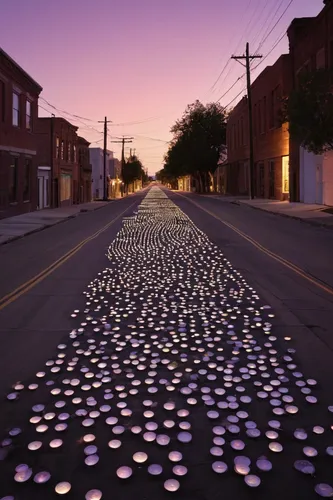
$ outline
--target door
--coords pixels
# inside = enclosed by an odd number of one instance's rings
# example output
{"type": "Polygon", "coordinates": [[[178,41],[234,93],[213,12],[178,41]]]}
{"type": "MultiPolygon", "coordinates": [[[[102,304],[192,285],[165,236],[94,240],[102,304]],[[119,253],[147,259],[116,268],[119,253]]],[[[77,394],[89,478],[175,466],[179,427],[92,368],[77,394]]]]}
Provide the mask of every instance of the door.
{"type": "Polygon", "coordinates": [[[274,199],[275,199],[275,165],[274,161],[270,161],[269,164],[269,198],[274,199]]]}
{"type": "Polygon", "coordinates": [[[318,163],[316,166],[316,204],[323,204],[323,188],[322,163],[318,163]]]}
{"type": "Polygon", "coordinates": [[[263,163],[259,163],[258,167],[259,171],[258,188],[258,197],[263,198],[264,198],[265,194],[264,175],[264,165],[263,163]]]}
{"type": "Polygon", "coordinates": [[[44,200],[44,186],[43,177],[41,176],[39,177],[38,178],[38,209],[42,209],[43,208],[44,200]]]}

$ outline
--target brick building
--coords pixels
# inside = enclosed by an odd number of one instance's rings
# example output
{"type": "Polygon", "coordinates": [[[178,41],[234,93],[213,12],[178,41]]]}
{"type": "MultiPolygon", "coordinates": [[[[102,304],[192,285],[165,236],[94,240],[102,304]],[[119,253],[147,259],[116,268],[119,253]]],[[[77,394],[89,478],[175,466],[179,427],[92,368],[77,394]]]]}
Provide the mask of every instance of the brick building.
{"type": "Polygon", "coordinates": [[[239,103],[234,108],[229,116],[227,124],[227,161],[219,169],[219,174],[224,180],[224,188],[225,194],[236,195],[246,195],[249,191],[249,159],[248,102],[247,97],[243,97],[239,103]]]}
{"type": "Polygon", "coordinates": [[[90,162],[90,158],[89,149],[90,143],[82,137],[79,136],[78,139],[79,167],[79,199],[80,203],[90,202],[92,197],[92,166],[90,162]]]}
{"type": "Polygon", "coordinates": [[[40,195],[39,208],[66,206],[80,202],[79,181],[78,142],[77,127],[73,125],[65,119],[60,117],[38,118],[36,125],[36,132],[38,139],[38,180],[40,188],[40,195]]]}
{"type": "MultiPolygon", "coordinates": [[[[253,137],[255,177],[255,196],[280,200],[288,199],[289,193],[289,136],[287,124],[281,124],[280,115],[282,103],[281,98],[288,95],[291,85],[291,68],[289,55],[285,54],[280,56],[273,66],[267,66],[251,85],[252,93],[253,137]]],[[[226,171],[226,194],[242,195],[249,194],[249,137],[248,104],[247,97],[244,97],[236,106],[229,116],[227,127],[228,163],[225,167],[226,171]]]]}
{"type": "MultiPolygon", "coordinates": [[[[299,76],[304,71],[314,71],[321,68],[333,69],[333,0],[323,0],[324,7],[316,17],[308,18],[298,18],[294,19],[288,29],[289,48],[292,65],[292,80],[293,88],[297,88],[299,76]]],[[[291,200],[315,203],[333,204],[333,154],[329,153],[321,156],[308,154],[301,146],[299,142],[290,139],[290,186],[291,200]]]]}
{"type": "Polygon", "coordinates": [[[0,218],[8,217],[35,210],[37,206],[37,170],[35,125],[38,114],[38,97],[42,89],[13,59],[0,48],[0,218]]]}

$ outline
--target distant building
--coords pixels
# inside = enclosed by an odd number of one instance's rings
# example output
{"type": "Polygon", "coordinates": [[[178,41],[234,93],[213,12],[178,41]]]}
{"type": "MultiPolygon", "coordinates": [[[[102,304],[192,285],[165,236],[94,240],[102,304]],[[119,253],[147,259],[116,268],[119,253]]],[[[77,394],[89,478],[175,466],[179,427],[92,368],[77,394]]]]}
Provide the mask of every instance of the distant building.
{"type": "Polygon", "coordinates": [[[109,172],[108,193],[108,197],[112,199],[116,198],[120,198],[122,195],[122,175],[121,162],[116,158],[112,158],[109,162],[109,172]]]}
{"type": "Polygon", "coordinates": [[[104,176],[104,159],[103,148],[89,148],[90,158],[90,162],[92,166],[92,199],[102,199],[104,196],[104,187],[107,182],[110,175],[110,160],[113,160],[113,152],[108,150],[107,151],[105,179],[104,176]]]}
{"type": "MultiPolygon", "coordinates": [[[[333,0],[325,0],[323,9],[316,17],[308,18],[298,18],[294,19],[288,29],[289,47],[292,63],[292,77],[293,87],[297,88],[299,77],[302,72],[316,70],[322,68],[333,69],[333,0]]],[[[316,155],[306,152],[298,141],[290,140],[290,167],[291,201],[301,201],[307,203],[313,203],[333,205],[333,152],[331,151],[323,155],[316,155]]]]}
{"type": "Polygon", "coordinates": [[[79,136],[78,139],[79,167],[79,195],[80,203],[90,202],[92,198],[92,166],[90,162],[90,156],[89,149],[90,143],[82,137],[79,136]]]}
{"type": "Polygon", "coordinates": [[[38,201],[37,172],[37,146],[35,132],[35,125],[38,114],[38,97],[42,90],[41,86],[37,83],[5,52],[0,47],[0,218],[12,216],[36,210],[38,201]]]}
{"type": "Polygon", "coordinates": [[[65,119],[60,117],[43,117],[37,119],[36,128],[36,132],[38,136],[38,165],[39,201],[38,208],[42,209],[48,206],[55,207],[72,205],[80,202],[79,189],[78,141],[77,128],[65,119]]]}
{"type": "MultiPolygon", "coordinates": [[[[253,135],[255,180],[254,193],[255,197],[281,200],[288,199],[289,195],[289,133],[287,124],[282,124],[280,114],[282,107],[282,98],[288,96],[291,88],[291,63],[289,54],[284,54],[271,66],[266,67],[251,85],[252,95],[253,135]]],[[[249,137],[248,104],[246,96],[235,107],[229,117],[227,125],[227,163],[225,167],[225,193],[233,195],[245,195],[249,193],[249,137]]]]}

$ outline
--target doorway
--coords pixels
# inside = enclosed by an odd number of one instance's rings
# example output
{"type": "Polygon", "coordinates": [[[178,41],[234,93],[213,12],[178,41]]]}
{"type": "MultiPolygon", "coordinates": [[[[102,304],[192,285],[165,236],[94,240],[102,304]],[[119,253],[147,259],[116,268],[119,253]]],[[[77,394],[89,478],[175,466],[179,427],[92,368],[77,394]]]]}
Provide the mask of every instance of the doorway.
{"type": "Polygon", "coordinates": [[[49,201],[49,174],[50,168],[48,167],[38,167],[38,209],[41,209],[48,208],[50,204],[49,201]]]}

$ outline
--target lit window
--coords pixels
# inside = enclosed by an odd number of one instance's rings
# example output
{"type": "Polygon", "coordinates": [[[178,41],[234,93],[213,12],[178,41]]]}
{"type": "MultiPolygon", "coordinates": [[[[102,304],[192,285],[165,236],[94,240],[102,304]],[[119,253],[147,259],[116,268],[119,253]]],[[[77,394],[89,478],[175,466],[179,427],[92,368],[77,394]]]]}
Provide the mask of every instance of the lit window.
{"type": "Polygon", "coordinates": [[[289,193],[289,156],[286,156],[282,157],[282,192],[285,193],[289,193]]]}
{"type": "Polygon", "coordinates": [[[60,142],[60,141],[58,137],[56,137],[56,157],[58,160],[59,156],[60,142]]]}
{"type": "Polygon", "coordinates": [[[61,152],[60,150],[61,160],[65,159],[64,158],[64,142],[62,139],[61,144],[61,152]]]}
{"type": "Polygon", "coordinates": [[[26,102],[26,128],[29,130],[33,129],[32,128],[32,124],[31,107],[31,103],[28,99],[26,102]]]}
{"type": "Polygon", "coordinates": [[[18,127],[19,125],[20,112],[19,105],[19,96],[17,93],[13,92],[13,96],[12,115],[12,123],[13,125],[18,127]]]}
{"type": "Polygon", "coordinates": [[[68,142],[67,153],[67,160],[70,161],[71,159],[71,144],[72,143],[68,142]]]}
{"type": "Polygon", "coordinates": [[[77,153],[76,146],[74,143],[73,148],[73,162],[76,163],[77,153]]]}

